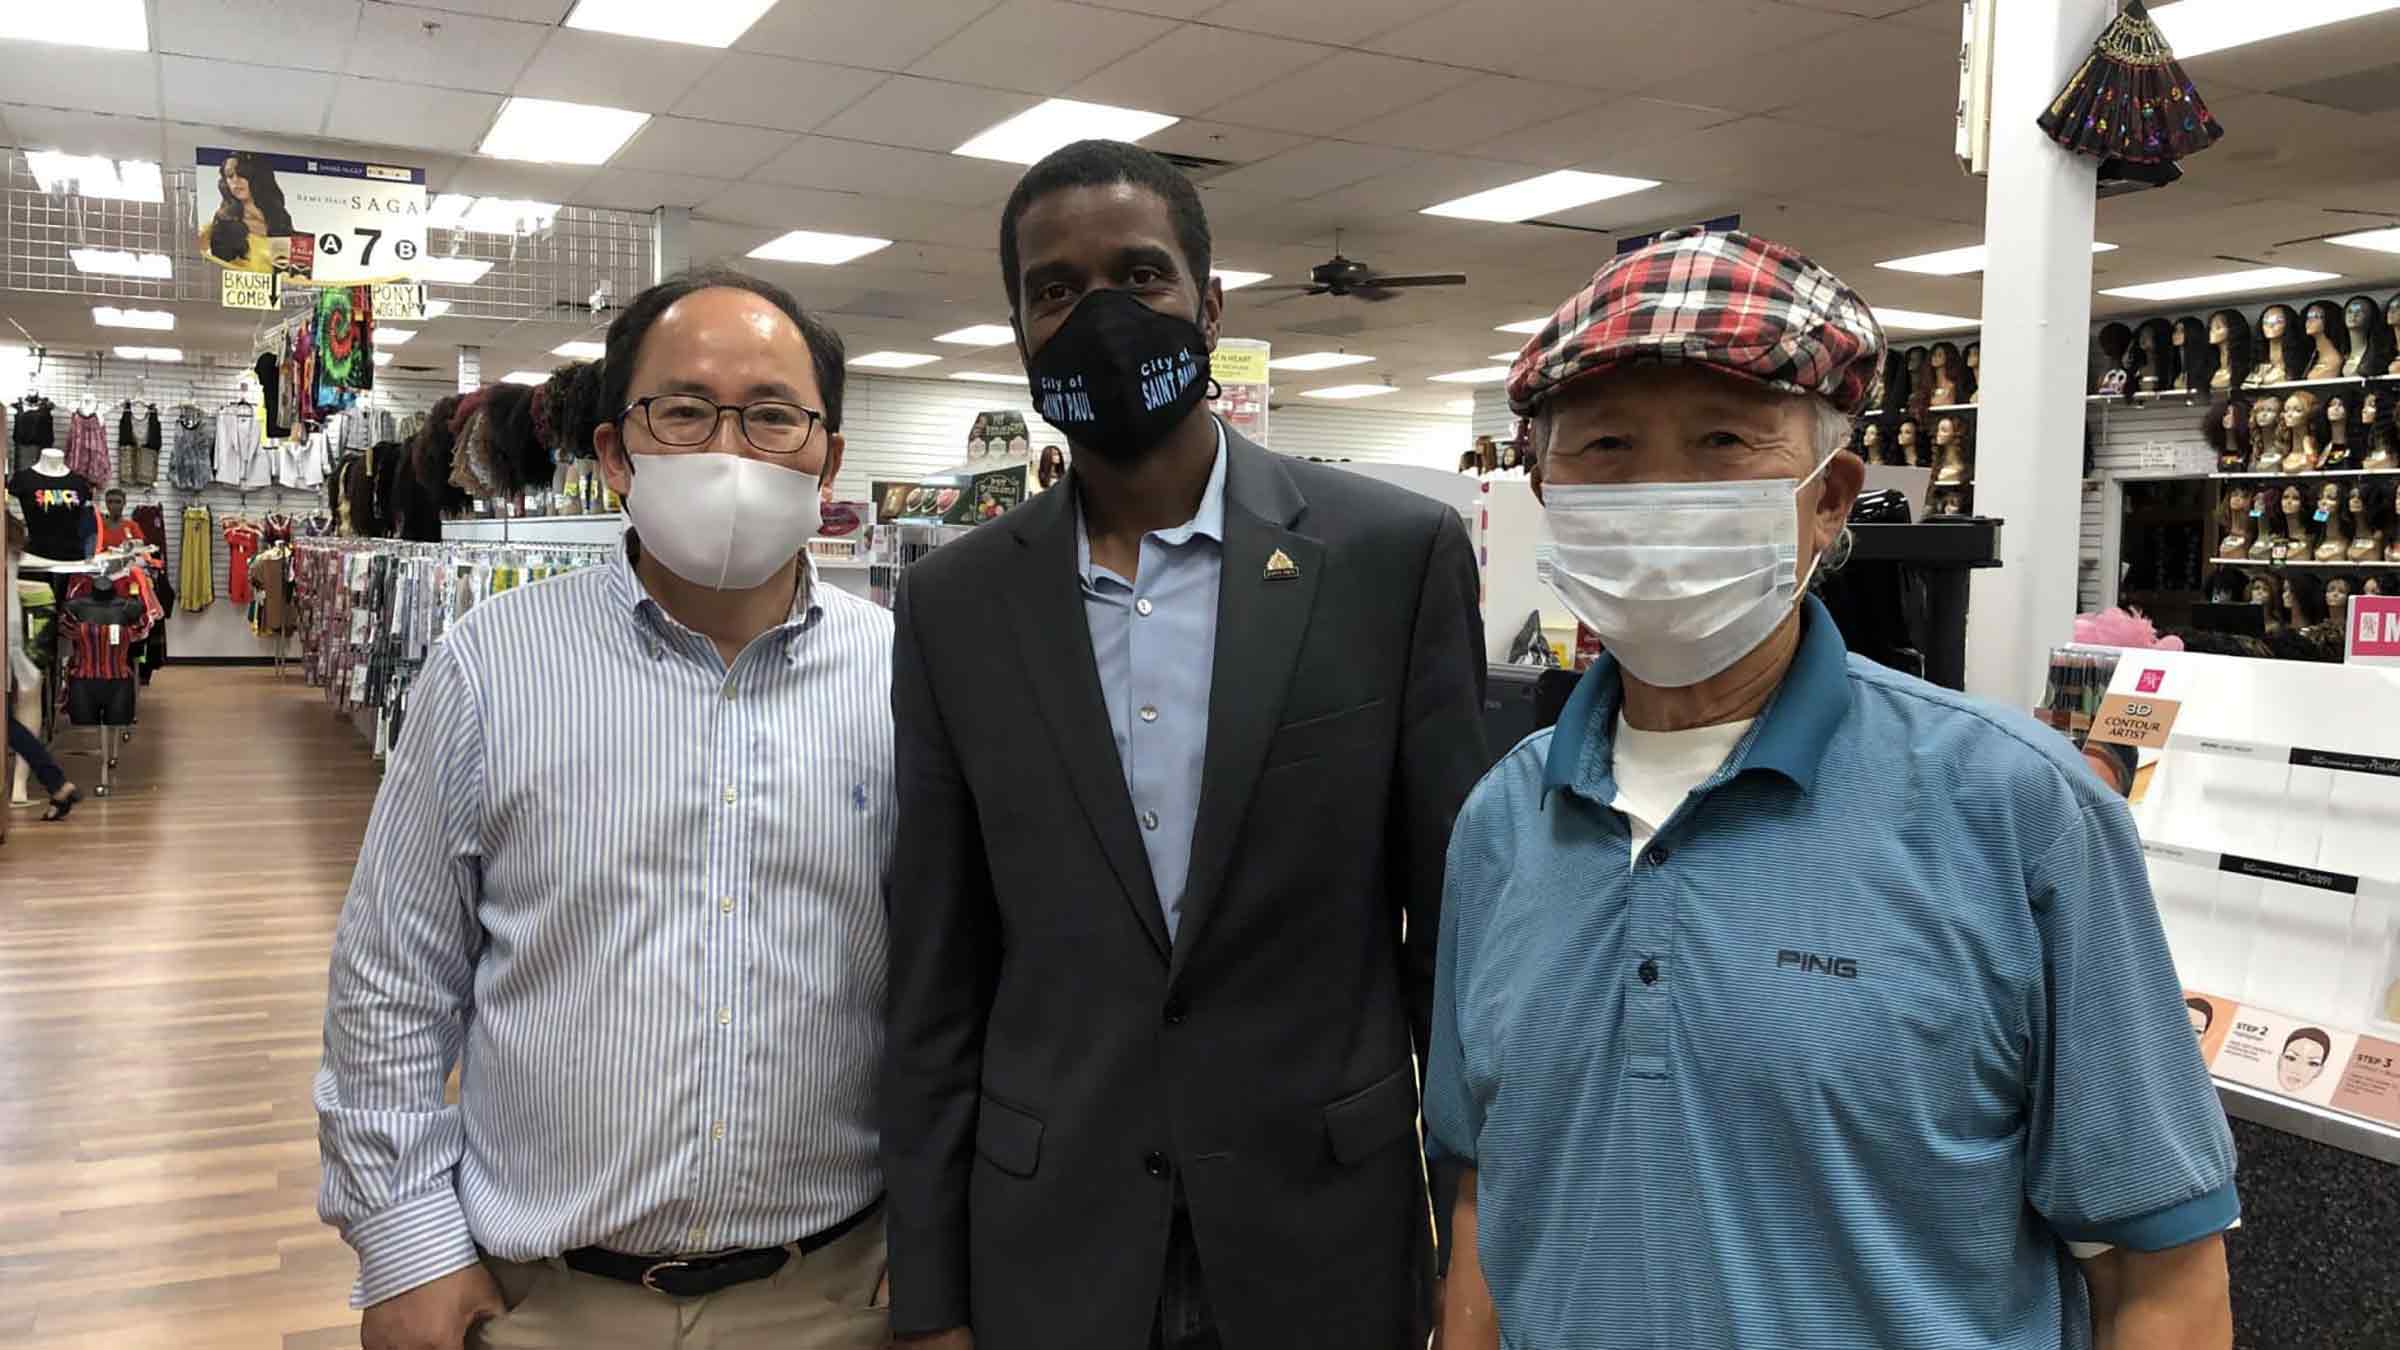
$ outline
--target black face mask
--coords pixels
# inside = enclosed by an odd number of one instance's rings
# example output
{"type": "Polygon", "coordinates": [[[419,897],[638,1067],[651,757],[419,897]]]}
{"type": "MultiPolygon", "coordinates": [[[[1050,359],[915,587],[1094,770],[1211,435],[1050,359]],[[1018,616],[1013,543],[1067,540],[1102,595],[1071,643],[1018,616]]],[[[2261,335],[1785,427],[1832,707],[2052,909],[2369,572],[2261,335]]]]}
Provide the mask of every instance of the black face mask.
{"type": "Polygon", "coordinates": [[[1080,447],[1122,464],[1136,461],[1158,445],[1202,401],[1208,381],[1206,338],[1191,320],[1154,310],[1122,290],[1100,290],[1084,296],[1065,322],[1027,363],[1034,401],[1043,419],[1080,447]]]}

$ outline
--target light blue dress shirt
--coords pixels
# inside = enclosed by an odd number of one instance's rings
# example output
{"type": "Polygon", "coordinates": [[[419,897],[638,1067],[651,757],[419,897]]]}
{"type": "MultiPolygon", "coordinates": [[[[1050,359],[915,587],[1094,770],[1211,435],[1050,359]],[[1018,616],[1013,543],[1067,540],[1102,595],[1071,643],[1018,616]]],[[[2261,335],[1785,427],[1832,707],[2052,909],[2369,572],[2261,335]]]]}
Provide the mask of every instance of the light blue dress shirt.
{"type": "Polygon", "coordinates": [[[374,1303],[475,1262],[477,1248],[522,1261],[592,1244],[647,1255],[772,1246],[821,1232],[866,1207],[881,1192],[874,1089],[881,1052],[887,939],[882,888],[895,825],[889,612],[815,579],[785,622],[753,639],[728,669],[713,644],[669,617],[623,560],[502,594],[473,608],[430,656],[373,812],[335,938],[321,1069],[314,1084],[324,1170],[318,1208],[361,1256],[354,1305],[374,1303]],[[459,1102],[444,1102],[444,1079],[459,1065],[459,1102]]]}
{"type": "Polygon", "coordinates": [[[1450,845],[1424,1114],[1439,1153],[1477,1165],[1479,1254],[1507,1347],[1908,1347],[1919,1350],[2088,1350],[2092,1320],[2064,1244],[2082,1240],[2156,1251],[2220,1232],[2238,1217],[2233,1141],[2189,1024],[2130,815],[2054,730],[1850,655],[1826,608],[1810,598],[1800,651],[1764,714],[1632,862],[1612,770],[1621,677],[1605,656],[1583,677],[1557,722],[1503,757],[1466,802],[1450,845]]]}
{"type": "Polygon", "coordinates": [[[1215,465],[1195,514],[1183,525],[1146,534],[1140,545],[1137,579],[1130,581],[1093,562],[1080,502],[1077,508],[1078,568],[1095,663],[1118,753],[1170,939],[1178,928],[1200,798],[1206,749],[1221,572],[1227,455],[1221,423],[1215,465]]]}

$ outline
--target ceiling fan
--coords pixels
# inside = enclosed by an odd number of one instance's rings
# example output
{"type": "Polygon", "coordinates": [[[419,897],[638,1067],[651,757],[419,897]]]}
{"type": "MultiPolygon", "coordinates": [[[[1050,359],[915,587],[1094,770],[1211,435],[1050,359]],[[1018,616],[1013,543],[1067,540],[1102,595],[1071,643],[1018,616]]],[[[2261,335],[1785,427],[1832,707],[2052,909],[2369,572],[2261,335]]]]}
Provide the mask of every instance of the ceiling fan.
{"type": "Polygon", "coordinates": [[[1261,286],[1256,290],[1286,292],[1286,300],[1298,295],[1352,297],[1372,302],[1390,301],[1401,288],[1464,285],[1468,279],[1464,273],[1379,274],[1371,264],[1343,256],[1339,251],[1339,233],[1333,258],[1310,268],[1310,282],[1278,286],[1261,286]]]}

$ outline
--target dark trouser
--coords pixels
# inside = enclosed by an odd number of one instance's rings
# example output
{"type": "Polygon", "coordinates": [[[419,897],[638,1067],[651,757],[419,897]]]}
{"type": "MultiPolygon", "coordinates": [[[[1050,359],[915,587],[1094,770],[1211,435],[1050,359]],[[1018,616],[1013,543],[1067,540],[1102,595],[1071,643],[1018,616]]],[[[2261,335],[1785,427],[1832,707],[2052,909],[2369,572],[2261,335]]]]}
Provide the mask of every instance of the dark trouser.
{"type": "Polygon", "coordinates": [[[1187,1206],[1178,1187],[1157,1318],[1152,1337],[1152,1350],[1221,1350],[1222,1344],[1208,1295],[1187,1206]]]}
{"type": "Polygon", "coordinates": [[[29,765],[34,775],[53,796],[65,785],[65,774],[39,737],[19,723],[12,715],[8,720],[8,742],[10,750],[29,765]]]}

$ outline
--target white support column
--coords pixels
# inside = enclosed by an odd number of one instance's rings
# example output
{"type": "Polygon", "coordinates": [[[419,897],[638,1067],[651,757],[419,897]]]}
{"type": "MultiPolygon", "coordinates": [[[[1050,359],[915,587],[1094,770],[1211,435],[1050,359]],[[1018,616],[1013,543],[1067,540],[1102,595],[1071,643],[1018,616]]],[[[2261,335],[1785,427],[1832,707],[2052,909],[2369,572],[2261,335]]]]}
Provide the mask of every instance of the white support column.
{"type": "Polygon", "coordinates": [[[2110,0],[2000,0],[1995,16],[1980,385],[1974,503],[1976,513],[2004,520],[2001,568],[1974,573],[1967,627],[1967,691],[2017,707],[2030,707],[2041,692],[2048,648],[2069,640],[2077,602],[2085,384],[2091,310],[2096,161],[2063,151],[2035,124],[2115,12],[2110,0]]]}
{"type": "Polygon", "coordinates": [[[650,283],[655,283],[688,270],[692,267],[691,243],[692,213],[688,207],[663,207],[654,208],[650,283]]]}

